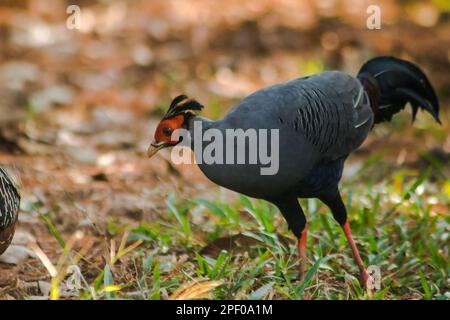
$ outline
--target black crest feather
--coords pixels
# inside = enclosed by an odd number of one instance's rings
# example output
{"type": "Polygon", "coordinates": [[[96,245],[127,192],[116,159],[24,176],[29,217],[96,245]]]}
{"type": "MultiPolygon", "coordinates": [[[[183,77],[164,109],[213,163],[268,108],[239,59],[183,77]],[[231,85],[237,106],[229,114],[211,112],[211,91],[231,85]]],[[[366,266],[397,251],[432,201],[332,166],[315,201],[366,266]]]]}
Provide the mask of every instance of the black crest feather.
{"type": "Polygon", "coordinates": [[[202,110],[204,106],[197,101],[193,99],[190,99],[188,96],[184,95],[178,95],[180,96],[175,97],[170,105],[170,106],[164,118],[165,119],[171,118],[177,115],[189,113],[190,114],[194,114],[194,113],[202,110]]]}

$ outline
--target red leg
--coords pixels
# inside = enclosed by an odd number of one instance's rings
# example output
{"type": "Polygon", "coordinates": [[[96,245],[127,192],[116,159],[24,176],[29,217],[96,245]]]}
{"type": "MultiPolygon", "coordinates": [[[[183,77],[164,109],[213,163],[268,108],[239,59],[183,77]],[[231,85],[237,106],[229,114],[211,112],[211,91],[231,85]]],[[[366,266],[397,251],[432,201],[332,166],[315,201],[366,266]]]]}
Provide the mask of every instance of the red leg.
{"type": "Polygon", "coordinates": [[[300,259],[299,264],[299,276],[300,280],[303,280],[305,274],[306,268],[306,259],[307,261],[306,255],[307,235],[307,226],[306,224],[303,230],[302,230],[300,238],[298,240],[298,251],[300,259]]]}
{"type": "Polygon", "coordinates": [[[343,226],[343,230],[346,237],[350,245],[352,250],[355,263],[357,264],[360,270],[360,280],[365,288],[369,288],[368,283],[373,281],[369,274],[368,273],[365,268],[362,260],[360,256],[359,252],[353,239],[350,227],[348,220],[347,220],[343,226]]]}

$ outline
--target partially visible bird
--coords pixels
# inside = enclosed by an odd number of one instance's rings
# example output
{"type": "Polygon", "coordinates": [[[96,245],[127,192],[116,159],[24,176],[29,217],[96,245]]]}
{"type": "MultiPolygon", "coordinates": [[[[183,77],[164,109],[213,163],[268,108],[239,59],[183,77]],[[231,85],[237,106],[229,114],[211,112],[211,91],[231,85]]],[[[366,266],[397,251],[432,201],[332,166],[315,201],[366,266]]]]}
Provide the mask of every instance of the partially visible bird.
{"type": "MultiPolygon", "coordinates": [[[[241,101],[222,120],[212,121],[195,115],[203,106],[199,103],[182,95],[174,99],[167,113],[157,127],[153,142],[147,151],[150,158],[160,149],[177,145],[182,141],[172,133],[177,129],[184,128],[191,133],[191,148],[199,137],[194,134],[194,125],[201,124],[203,132],[212,128],[226,136],[226,129],[279,129],[279,171],[273,175],[261,175],[261,169],[267,165],[260,160],[255,164],[199,163],[199,167],[210,180],[224,187],[252,197],[264,199],[276,205],[284,216],[290,228],[298,239],[298,249],[300,257],[300,274],[304,275],[306,256],[307,222],[297,198],[318,198],[329,207],[334,217],[341,226],[353,252],[354,259],[361,272],[361,282],[365,287],[371,279],[365,268],[352,236],[346,210],[338,188],[345,162],[349,154],[361,145],[375,124],[391,120],[392,116],[404,108],[408,101],[412,107],[414,120],[419,108],[429,112],[439,124],[439,104],[435,93],[425,74],[412,63],[392,57],[377,57],[363,65],[356,77],[337,71],[326,72],[271,86],[255,92],[241,101]]],[[[248,155],[252,147],[247,144],[244,154],[248,155]]],[[[228,150],[224,149],[218,151],[225,158],[228,150]]],[[[211,141],[202,141],[202,146],[207,146],[211,141]]]]}
{"type": "Polygon", "coordinates": [[[16,223],[18,218],[18,214],[20,202],[20,196],[17,188],[15,184],[12,179],[4,169],[0,167],[0,255],[6,250],[11,242],[14,235],[16,223]]]}

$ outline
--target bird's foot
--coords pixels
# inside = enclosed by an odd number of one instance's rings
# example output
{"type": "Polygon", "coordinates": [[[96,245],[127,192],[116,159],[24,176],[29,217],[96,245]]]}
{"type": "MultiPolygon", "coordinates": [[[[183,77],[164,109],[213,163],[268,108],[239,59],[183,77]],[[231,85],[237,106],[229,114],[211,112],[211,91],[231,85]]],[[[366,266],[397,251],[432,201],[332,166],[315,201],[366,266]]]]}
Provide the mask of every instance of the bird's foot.
{"type": "Polygon", "coordinates": [[[363,269],[360,274],[360,281],[361,285],[366,291],[369,297],[372,297],[373,295],[373,291],[375,283],[374,279],[371,277],[367,271],[368,270],[363,269]]]}

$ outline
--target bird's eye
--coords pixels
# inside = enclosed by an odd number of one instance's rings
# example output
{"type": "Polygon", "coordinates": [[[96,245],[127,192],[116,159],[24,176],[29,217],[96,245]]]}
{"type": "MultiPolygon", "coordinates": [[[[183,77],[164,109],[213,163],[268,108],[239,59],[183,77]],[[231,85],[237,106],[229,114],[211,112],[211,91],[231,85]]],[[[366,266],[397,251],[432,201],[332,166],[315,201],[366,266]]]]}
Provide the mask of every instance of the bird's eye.
{"type": "Polygon", "coordinates": [[[163,130],[162,130],[165,135],[169,136],[173,133],[173,129],[169,127],[164,127],[163,130]]]}

